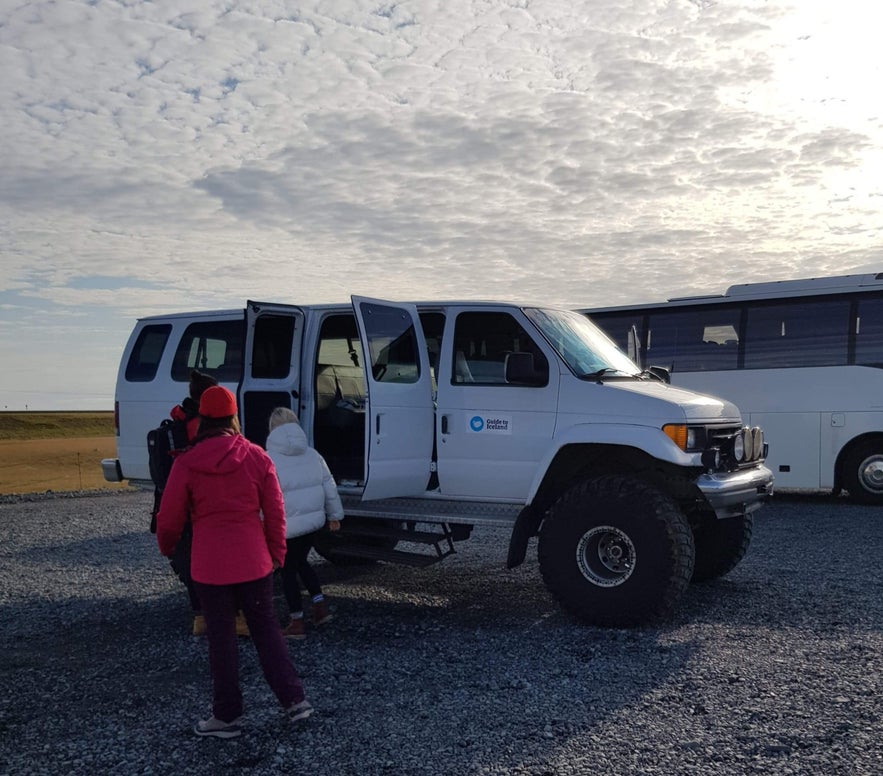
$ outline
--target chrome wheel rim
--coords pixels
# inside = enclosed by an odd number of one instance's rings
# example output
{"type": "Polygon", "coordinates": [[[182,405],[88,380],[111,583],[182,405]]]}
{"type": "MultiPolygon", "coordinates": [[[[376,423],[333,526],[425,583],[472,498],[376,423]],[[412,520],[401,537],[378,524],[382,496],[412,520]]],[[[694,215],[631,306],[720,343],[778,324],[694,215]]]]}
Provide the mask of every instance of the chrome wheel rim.
{"type": "Polygon", "coordinates": [[[636,562],[636,551],[633,543],[626,533],[612,526],[598,526],[585,533],[578,543],[576,553],[577,564],[583,576],[593,584],[602,587],[613,587],[623,584],[633,573],[636,562]]]}
{"type": "Polygon", "coordinates": [[[858,471],[858,476],[859,482],[864,489],[871,493],[878,494],[883,494],[883,455],[879,454],[873,454],[861,462],[858,471]]]}

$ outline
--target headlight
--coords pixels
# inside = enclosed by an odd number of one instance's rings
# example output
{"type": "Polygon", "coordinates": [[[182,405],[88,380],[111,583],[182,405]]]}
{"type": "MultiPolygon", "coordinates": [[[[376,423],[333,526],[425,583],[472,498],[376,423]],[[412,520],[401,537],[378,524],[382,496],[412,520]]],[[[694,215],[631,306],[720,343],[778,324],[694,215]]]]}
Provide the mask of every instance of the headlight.
{"type": "Polygon", "coordinates": [[[754,457],[757,459],[763,457],[764,441],[763,432],[760,427],[755,426],[751,431],[752,435],[754,457]]]}
{"type": "Polygon", "coordinates": [[[743,427],[739,435],[743,438],[744,456],[741,460],[746,461],[751,461],[754,457],[753,437],[751,431],[748,427],[743,427]]]}
{"type": "Polygon", "coordinates": [[[703,466],[706,470],[715,471],[719,469],[721,462],[721,456],[719,448],[713,448],[703,451],[701,458],[703,466]]]}
{"type": "Polygon", "coordinates": [[[734,456],[737,462],[740,462],[744,460],[745,447],[744,446],[744,435],[740,432],[735,437],[733,441],[733,450],[734,456]]]}

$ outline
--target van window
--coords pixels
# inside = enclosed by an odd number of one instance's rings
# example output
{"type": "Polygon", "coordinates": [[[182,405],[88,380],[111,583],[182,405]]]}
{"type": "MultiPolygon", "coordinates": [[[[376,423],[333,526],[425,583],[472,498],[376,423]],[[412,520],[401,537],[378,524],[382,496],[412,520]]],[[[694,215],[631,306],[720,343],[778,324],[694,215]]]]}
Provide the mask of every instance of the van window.
{"type": "Polygon", "coordinates": [[[243,324],[241,320],[229,320],[194,323],[188,326],[177,347],[172,368],[172,380],[188,383],[190,373],[194,368],[211,375],[221,382],[234,382],[239,380],[242,372],[243,350],[243,324]]]}
{"type": "Polygon", "coordinates": [[[132,382],[146,382],[154,379],[172,327],[168,324],[145,326],[140,333],[131,353],[126,367],[125,376],[126,380],[132,382]]]}
{"type": "Polygon", "coordinates": [[[468,312],[457,315],[455,326],[452,372],[452,384],[493,384],[506,385],[505,372],[506,355],[510,353],[526,352],[532,354],[534,359],[534,371],[539,375],[535,387],[548,384],[549,365],[545,355],[514,317],[507,313],[495,312],[468,312]]]}
{"type": "Polygon", "coordinates": [[[294,316],[267,314],[258,317],[255,322],[253,349],[252,377],[268,379],[288,377],[291,367],[295,320],[294,316]]]}
{"type": "Polygon", "coordinates": [[[418,354],[417,337],[411,317],[400,308],[364,302],[359,305],[366,330],[372,374],[377,382],[416,383],[420,376],[420,362],[418,354]]]}

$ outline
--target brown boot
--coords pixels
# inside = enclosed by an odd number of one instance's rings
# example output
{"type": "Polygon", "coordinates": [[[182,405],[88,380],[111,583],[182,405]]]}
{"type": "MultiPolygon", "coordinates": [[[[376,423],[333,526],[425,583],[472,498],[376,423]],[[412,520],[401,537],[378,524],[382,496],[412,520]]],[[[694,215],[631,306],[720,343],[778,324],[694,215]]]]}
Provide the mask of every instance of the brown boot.
{"type": "Polygon", "coordinates": [[[287,639],[302,640],[306,638],[306,632],[304,619],[302,617],[298,618],[292,618],[288,626],[282,630],[283,636],[287,639]]]}
{"type": "Polygon", "coordinates": [[[312,604],[312,623],[317,626],[324,624],[332,619],[332,615],[329,610],[328,604],[326,600],[323,599],[312,604]]]}

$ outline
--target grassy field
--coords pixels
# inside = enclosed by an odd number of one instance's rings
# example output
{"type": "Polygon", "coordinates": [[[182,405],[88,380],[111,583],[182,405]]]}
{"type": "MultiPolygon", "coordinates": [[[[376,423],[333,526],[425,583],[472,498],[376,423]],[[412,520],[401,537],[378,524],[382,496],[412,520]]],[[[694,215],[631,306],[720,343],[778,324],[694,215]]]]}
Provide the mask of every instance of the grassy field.
{"type": "Polygon", "coordinates": [[[60,492],[87,489],[128,487],[125,483],[109,483],[104,480],[100,466],[100,459],[115,457],[116,445],[112,411],[102,412],[0,412],[0,494],[21,494],[51,491],[60,492]]]}
{"type": "Polygon", "coordinates": [[[38,440],[87,437],[105,437],[114,436],[113,411],[99,412],[83,411],[85,412],[0,412],[0,440],[38,440]]]}

